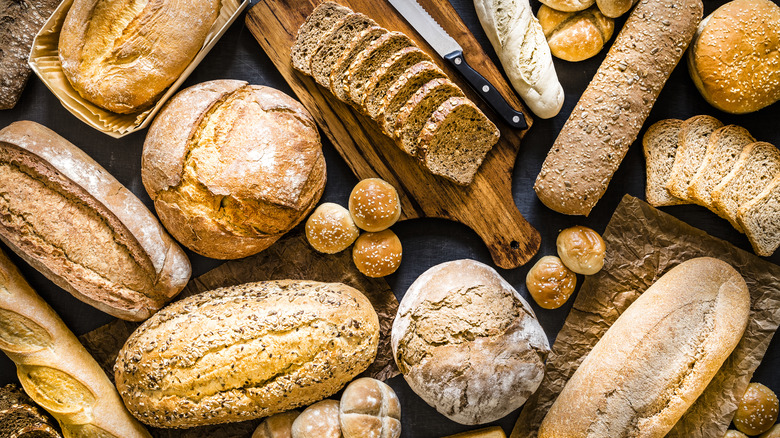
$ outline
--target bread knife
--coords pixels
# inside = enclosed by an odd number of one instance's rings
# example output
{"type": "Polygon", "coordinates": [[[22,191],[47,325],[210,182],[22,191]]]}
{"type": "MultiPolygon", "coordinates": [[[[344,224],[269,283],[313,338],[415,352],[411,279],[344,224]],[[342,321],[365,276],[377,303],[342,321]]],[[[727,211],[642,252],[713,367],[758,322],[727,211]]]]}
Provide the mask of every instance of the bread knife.
{"type": "Polygon", "coordinates": [[[465,60],[462,47],[444,30],[416,0],[387,0],[425,40],[429,43],[438,54],[452,65],[467,81],[470,85],[495,112],[507,123],[511,126],[518,129],[524,129],[528,127],[524,114],[512,108],[495,87],[484,77],[470,66],[465,60]]]}

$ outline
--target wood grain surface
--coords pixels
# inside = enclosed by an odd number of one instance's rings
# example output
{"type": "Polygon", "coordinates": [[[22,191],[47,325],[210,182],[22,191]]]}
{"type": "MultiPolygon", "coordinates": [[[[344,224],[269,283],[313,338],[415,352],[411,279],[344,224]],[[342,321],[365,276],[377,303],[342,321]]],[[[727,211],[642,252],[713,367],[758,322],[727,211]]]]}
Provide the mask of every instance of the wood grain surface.
{"type": "MultiPolygon", "coordinates": [[[[529,261],[540,247],[540,235],[521,215],[514,202],[511,190],[512,171],[521,141],[527,130],[516,130],[503,123],[452,68],[416,33],[391,5],[383,0],[338,0],[342,4],[367,15],[389,30],[404,32],[428,53],[501,130],[501,139],[488,155],[471,185],[462,187],[427,172],[415,159],[401,151],[389,137],[385,136],[375,122],[339,100],[309,77],[293,69],[290,60],[290,53],[298,28],[321,0],[262,0],[247,13],[246,25],[298,97],[314,117],[354,173],[360,178],[380,177],[394,185],[399,191],[403,211],[401,220],[425,217],[433,217],[453,220],[471,227],[486,244],[496,265],[506,269],[515,268],[529,261]]],[[[523,110],[530,128],[532,122],[530,115],[498,70],[448,2],[421,0],[422,5],[462,47],[467,61],[493,84],[514,107],[523,110]]]]}

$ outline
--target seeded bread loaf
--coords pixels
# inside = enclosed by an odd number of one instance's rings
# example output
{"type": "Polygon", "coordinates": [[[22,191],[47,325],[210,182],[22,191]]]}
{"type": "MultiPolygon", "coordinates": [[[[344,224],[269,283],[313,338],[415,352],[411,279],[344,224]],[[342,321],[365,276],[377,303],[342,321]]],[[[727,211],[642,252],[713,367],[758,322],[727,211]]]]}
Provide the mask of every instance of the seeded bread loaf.
{"type": "Polygon", "coordinates": [[[751,200],[743,204],[739,208],[737,217],[738,222],[750,241],[756,254],[763,256],[771,256],[780,245],[780,173],[769,184],[763,191],[751,200]]]}
{"type": "Polygon", "coordinates": [[[432,61],[428,55],[417,47],[407,47],[396,52],[377,69],[364,87],[364,99],[362,103],[362,108],[366,114],[375,119],[379,116],[380,109],[383,102],[387,95],[388,88],[394,83],[399,76],[416,64],[423,61],[432,61]]]}
{"type": "Polygon", "coordinates": [[[377,116],[384,133],[391,137],[397,115],[400,110],[413,94],[425,84],[434,79],[447,77],[442,70],[441,71],[435,63],[427,61],[422,61],[409,68],[391,85],[382,101],[377,116]]]}
{"type": "Polygon", "coordinates": [[[390,32],[374,41],[355,57],[346,74],[344,84],[350,102],[360,106],[365,98],[364,88],[371,79],[374,73],[382,66],[384,62],[392,57],[395,53],[404,48],[410,47],[414,47],[414,42],[404,34],[399,32],[390,32]]]}
{"type": "Polygon", "coordinates": [[[143,422],[159,427],[181,428],[246,420],[263,417],[313,403],[333,394],[369,366],[376,356],[379,328],[377,315],[369,301],[361,292],[343,284],[286,280],[252,283],[217,289],[186,298],[163,309],[138,328],[130,337],[119,353],[115,369],[115,381],[128,409],[143,422]]]}
{"type": "Polygon", "coordinates": [[[188,258],[144,204],[84,152],[46,127],[30,121],[14,122],[0,131],[0,191],[4,194],[0,199],[0,238],[15,252],[52,281],[79,299],[113,316],[127,320],[140,321],[146,319],[172,299],[187,284],[191,271],[188,258]]]}
{"type": "Polygon", "coordinates": [[[687,202],[691,202],[688,192],[692,179],[700,167],[706,153],[708,141],[712,133],[723,125],[719,120],[707,115],[700,115],[688,119],[682,124],[679,134],[679,146],[666,187],[672,195],[687,202]]]}
{"type": "Polygon", "coordinates": [[[551,148],[534,185],[538,197],[548,207],[561,213],[575,215],[587,215],[603,195],[614,173],[637,136],[662,88],[690,42],[703,13],[702,0],[641,0],[633,10],[602,64],[565,124],[551,148]]]}
{"type": "Polygon", "coordinates": [[[425,123],[439,106],[451,97],[460,97],[464,94],[453,82],[446,78],[439,78],[428,82],[417,91],[398,112],[395,123],[394,136],[407,154],[417,156],[418,137],[425,123]]]}
{"type": "Polygon", "coordinates": [[[377,24],[374,21],[363,14],[357,13],[351,13],[337,22],[315,51],[310,60],[310,71],[312,76],[318,83],[327,88],[330,84],[330,74],[335,62],[342,53],[344,49],[344,45],[348,42],[356,35],[360,34],[364,30],[377,24]]]}
{"type": "Polygon", "coordinates": [[[666,186],[679,146],[679,132],[683,121],[678,119],[666,119],[653,124],[645,133],[642,141],[646,165],[646,201],[655,207],[684,204],[684,201],[670,194],[666,186]]]}
{"type": "Polygon", "coordinates": [[[329,80],[329,87],[332,93],[339,99],[346,102],[348,98],[347,90],[344,83],[348,69],[354,60],[356,56],[375,40],[388,33],[387,29],[377,26],[372,26],[353,36],[352,40],[348,42],[331,69],[329,80]]]}
{"type": "Polygon", "coordinates": [[[331,1],[325,1],[316,8],[299,29],[295,42],[291,50],[292,65],[297,69],[307,74],[311,74],[310,67],[311,58],[323,39],[337,23],[341,19],[354,12],[348,8],[331,1]]]}

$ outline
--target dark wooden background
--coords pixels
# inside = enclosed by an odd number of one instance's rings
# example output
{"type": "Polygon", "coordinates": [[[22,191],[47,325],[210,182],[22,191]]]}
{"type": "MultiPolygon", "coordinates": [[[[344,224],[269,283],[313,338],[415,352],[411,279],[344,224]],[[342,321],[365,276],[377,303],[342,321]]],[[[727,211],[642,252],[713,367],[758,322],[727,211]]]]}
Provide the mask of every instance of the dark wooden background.
{"type": "MultiPolygon", "coordinates": [[[[538,257],[555,254],[555,239],[560,229],[579,224],[589,226],[601,232],[625,192],[644,199],[644,161],[639,140],[632,146],[605,195],[588,218],[561,215],[546,208],[537,199],[531,187],[548,149],[605,55],[606,49],[598,57],[579,63],[570,63],[555,59],[555,67],[567,96],[561,114],[550,120],[537,119],[522,145],[513,176],[513,195],[520,211],[542,234],[542,246],[537,256],[524,267],[498,271],[525,296],[529,297],[524,284],[525,275],[538,257]]],[[[67,112],[37,78],[33,76],[15,109],[0,111],[0,128],[16,120],[34,120],[49,127],[87,152],[140,198],[152,209],[151,202],[141,183],[140,158],[146,129],[117,140],[89,128],[67,112]]],[[[396,224],[393,229],[399,236],[404,247],[403,262],[398,272],[387,279],[399,299],[417,276],[432,266],[448,260],[472,258],[492,265],[487,249],[474,232],[462,225],[443,220],[419,219],[396,224]]],[[[208,80],[232,78],[274,87],[291,94],[290,89],[244,26],[241,16],[184,84],[183,88],[208,80]]],[[[689,78],[686,66],[682,62],[673,73],[645,124],[645,128],[658,120],[671,117],[684,119],[694,115],[707,114],[717,117],[726,124],[734,123],[747,127],[756,139],[780,146],[780,103],[756,113],[738,116],[722,113],[709,106],[700,95],[689,78]]],[[[77,300],[51,283],[11,253],[12,258],[32,285],[54,308],[75,333],[80,334],[111,321],[110,317],[77,300]]],[[[403,438],[433,438],[476,428],[459,425],[440,415],[412,392],[400,376],[389,381],[402,400],[403,438]]],[[[748,240],[724,221],[700,206],[685,205],[662,209],[690,224],[750,251],[748,240]]],[[[345,205],[352,187],[357,181],[327,139],[323,139],[328,169],[328,180],[322,201],[336,202],[345,205]]],[[[780,340],[775,338],[754,378],[780,393],[780,340]]],[[[497,64],[495,54],[480,26],[471,0],[451,0],[454,7],[497,64]]],[[[551,342],[563,323],[572,301],[557,310],[541,310],[529,298],[551,342]]],[[[188,252],[193,265],[193,277],[202,274],[222,263],[188,252]]],[[[13,363],[0,354],[0,384],[16,381],[13,363]]],[[[509,434],[517,416],[516,412],[497,422],[509,434]]],[[[726,0],[705,0],[705,16],[723,4],[726,0]]],[[[768,260],[780,264],[780,251],[768,260]]],[[[537,0],[531,0],[534,11],[541,5],[537,0]]],[[[622,27],[625,17],[617,22],[616,32],[622,27]]]]}

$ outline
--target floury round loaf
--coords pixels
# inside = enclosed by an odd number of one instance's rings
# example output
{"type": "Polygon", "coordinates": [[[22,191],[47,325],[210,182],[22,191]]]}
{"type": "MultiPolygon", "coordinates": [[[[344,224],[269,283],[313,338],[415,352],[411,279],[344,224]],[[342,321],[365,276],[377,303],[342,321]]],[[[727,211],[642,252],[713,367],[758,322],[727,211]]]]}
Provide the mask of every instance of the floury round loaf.
{"type": "Polygon", "coordinates": [[[395,359],[408,384],[418,395],[444,415],[461,424],[482,424],[502,418],[522,405],[537,389],[544,375],[544,362],[549,351],[548,340],[529,305],[495,270],[481,263],[470,260],[458,260],[437,265],[424,273],[412,284],[404,296],[392,329],[392,347],[395,359]]]}
{"type": "Polygon", "coordinates": [[[157,313],[134,332],[119,353],[115,369],[116,386],[131,413],[143,422],[156,427],[183,428],[261,418],[315,402],[335,393],[372,363],[377,353],[379,326],[377,315],[367,298],[360,292],[344,284],[284,280],[250,283],[208,291],[176,302],[157,313]]]}

